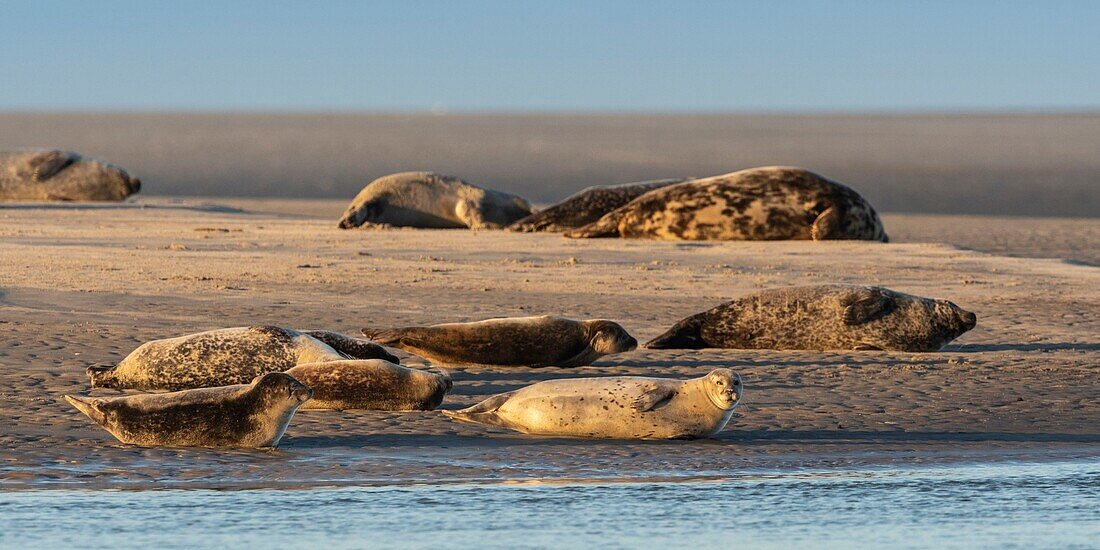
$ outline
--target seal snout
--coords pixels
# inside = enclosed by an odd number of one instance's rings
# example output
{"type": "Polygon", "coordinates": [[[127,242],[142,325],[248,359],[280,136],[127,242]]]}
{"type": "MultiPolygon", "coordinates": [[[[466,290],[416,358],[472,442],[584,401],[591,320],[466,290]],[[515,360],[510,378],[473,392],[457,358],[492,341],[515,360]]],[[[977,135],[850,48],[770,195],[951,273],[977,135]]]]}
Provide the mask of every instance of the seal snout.
{"type": "Polygon", "coordinates": [[[972,329],[976,326],[977,319],[975,313],[965,310],[961,310],[959,316],[963,324],[964,328],[968,331],[972,329]]]}
{"type": "Polygon", "coordinates": [[[288,391],[288,397],[296,398],[300,402],[305,402],[312,398],[314,391],[309,387],[297,381],[294,381],[290,383],[288,391]]]}

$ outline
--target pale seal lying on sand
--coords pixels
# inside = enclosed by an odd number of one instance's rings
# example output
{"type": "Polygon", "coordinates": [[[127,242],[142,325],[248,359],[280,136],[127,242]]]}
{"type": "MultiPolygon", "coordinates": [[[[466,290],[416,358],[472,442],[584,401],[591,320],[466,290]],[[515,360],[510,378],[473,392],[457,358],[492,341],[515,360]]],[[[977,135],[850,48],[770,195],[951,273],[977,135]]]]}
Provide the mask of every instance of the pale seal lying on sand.
{"type": "Polygon", "coordinates": [[[936,351],[976,325],[976,315],[948,301],[918,297],[879,287],[835,284],[772,289],[749,295],[681,320],[665,333],[646,344],[649,349],[692,349],[715,348],[797,350],[859,350],[936,351]]]}
{"type": "Polygon", "coordinates": [[[69,151],[41,149],[0,152],[0,201],[121,201],[140,190],[142,182],[119,167],[69,151]]]}
{"type": "Polygon", "coordinates": [[[215,330],[173,338],[151,341],[141,345],[115,366],[95,365],[87,368],[92,387],[149,390],[177,390],[245,383],[262,374],[285,371],[300,364],[349,359],[383,359],[396,363],[400,360],[376,344],[326,331],[296,331],[279,327],[239,327],[215,330]]]}
{"type": "Polygon", "coordinates": [[[399,348],[441,364],[451,366],[526,366],[530,367],[551,366],[568,367],[586,365],[604,355],[625,352],[636,348],[637,340],[631,336],[618,324],[607,320],[578,321],[552,316],[500,318],[476,322],[440,324],[426,327],[409,327],[389,329],[363,329],[363,334],[380,344],[399,348]]]}
{"type": "Polygon", "coordinates": [[[302,403],[308,400],[312,394],[311,389],[284,373],[269,373],[246,384],[188,390],[168,393],[136,395],[112,398],[95,398],[64,396],[67,401],[122,442],[144,446],[275,447],[283,435],[291,418],[302,403]]]}
{"type": "Polygon", "coordinates": [[[506,228],[511,231],[524,232],[561,232],[578,228],[598,220],[606,214],[627,204],[639,196],[653,190],[686,181],[689,178],[677,178],[630,183],[618,185],[590,187],[572,195],[560,202],[543,210],[519,220],[506,228]]]}
{"type": "Polygon", "coordinates": [[[457,411],[442,411],[450,418],[463,421],[505,427],[532,435],[632,439],[686,439],[711,437],[725,427],[743,394],[741,378],[728,368],[719,368],[702,377],[683,381],[663,378],[625,377],[562,379],[544,381],[510,392],[491,397],[472,407],[457,411]]]}
{"type": "Polygon", "coordinates": [[[850,239],[888,241],[881,222],[872,206],[852,189],[803,169],[788,167],[767,167],[745,170],[724,175],[693,180],[648,192],[591,224],[569,232],[565,236],[575,238],[619,237],[665,240],[805,240],[850,239]]]}
{"type": "Polygon", "coordinates": [[[286,372],[313,390],[313,398],[304,405],[303,409],[325,409],[348,410],[357,409],[395,411],[431,410],[439,406],[445,395],[452,387],[452,378],[445,372],[438,373],[407,368],[381,359],[333,361],[300,365],[286,372]]]}
{"type": "Polygon", "coordinates": [[[353,200],[339,222],[339,227],[345,229],[358,227],[364,224],[422,228],[445,228],[498,229],[532,213],[531,207],[525,199],[517,196],[476,186],[454,177],[427,172],[405,172],[382,177],[368,184],[353,200]]]}

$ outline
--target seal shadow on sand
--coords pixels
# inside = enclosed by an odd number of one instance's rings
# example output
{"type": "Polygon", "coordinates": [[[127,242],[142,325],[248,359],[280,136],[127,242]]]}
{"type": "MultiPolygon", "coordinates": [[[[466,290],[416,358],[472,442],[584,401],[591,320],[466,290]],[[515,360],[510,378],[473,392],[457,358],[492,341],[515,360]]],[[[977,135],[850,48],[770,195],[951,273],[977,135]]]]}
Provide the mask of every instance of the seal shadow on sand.
{"type": "Polygon", "coordinates": [[[1032,344],[965,344],[946,347],[943,351],[950,352],[977,353],[996,351],[1100,351],[1100,343],[1036,343],[1032,344]]]}
{"type": "Polygon", "coordinates": [[[5,209],[12,210],[174,210],[213,213],[246,214],[257,214],[257,213],[234,207],[215,204],[164,204],[132,202],[16,202],[12,203],[0,203],[0,211],[5,209]]]}
{"type": "Polygon", "coordinates": [[[721,432],[713,438],[692,440],[643,440],[583,439],[518,435],[490,430],[478,435],[388,434],[362,434],[311,436],[286,436],[279,450],[342,448],[385,448],[418,447],[487,449],[532,446],[555,447],[574,447],[581,444],[591,446],[667,445],[689,447],[695,444],[740,445],[762,443],[839,443],[855,445],[873,445],[887,443],[954,442],[1071,443],[1100,443],[1100,434],[988,432],[910,431],[780,430],[743,430],[732,429],[721,432]]]}

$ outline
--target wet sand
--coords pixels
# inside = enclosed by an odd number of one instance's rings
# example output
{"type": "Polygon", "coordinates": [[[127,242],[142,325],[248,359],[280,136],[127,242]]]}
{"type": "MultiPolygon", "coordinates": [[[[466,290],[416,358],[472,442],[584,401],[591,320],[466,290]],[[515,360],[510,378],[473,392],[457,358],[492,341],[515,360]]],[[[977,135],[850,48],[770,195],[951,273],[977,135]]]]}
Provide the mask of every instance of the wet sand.
{"type": "MultiPolygon", "coordinates": [[[[146,197],[125,205],[0,205],[0,358],[0,482],[4,489],[55,487],[255,487],[589,479],[709,478],[747,470],[939,461],[1100,456],[1100,388],[1095,379],[1100,356],[1100,269],[1087,265],[1100,247],[1099,221],[1075,220],[885,215],[893,243],[665,243],[613,240],[572,241],[556,235],[458,231],[338,231],[333,223],[344,201],[190,201],[146,197]],[[644,342],[682,317],[762,287],[825,282],[876,283],[906,292],[950,299],[979,315],[979,326],[939,353],[877,352],[659,351],[639,350],[576,369],[453,369],[456,386],[443,405],[453,409],[534,381],[558,377],[615,375],[698,376],[718,366],[732,366],[746,379],[746,400],[727,429],[712,441],[620,442],[532,438],[495,428],[453,423],[437,412],[404,413],[305,411],[296,415],[278,451],[144,449],[122,445],[62,401],[61,394],[88,392],[84,369],[89,363],[118,361],[143,341],[225,326],[271,324],[357,333],[360,326],[471,320],[502,315],[562,314],[577,318],[605,317],[619,321],[644,342]]],[[[401,354],[412,367],[426,362],[401,354]]]]}

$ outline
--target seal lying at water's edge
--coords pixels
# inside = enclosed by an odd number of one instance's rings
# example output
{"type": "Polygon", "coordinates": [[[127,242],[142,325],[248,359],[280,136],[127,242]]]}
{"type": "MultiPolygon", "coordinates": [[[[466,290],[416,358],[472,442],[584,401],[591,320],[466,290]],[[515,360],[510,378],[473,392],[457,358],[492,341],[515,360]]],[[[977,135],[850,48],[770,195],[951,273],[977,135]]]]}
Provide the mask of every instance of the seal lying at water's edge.
{"type": "Polygon", "coordinates": [[[64,395],[68,402],[124,443],[146,446],[256,447],[276,447],[290,420],[300,405],[311,397],[312,391],[289,375],[282,373],[270,373],[254,379],[251,384],[195,389],[169,393],[136,395],[112,398],[91,398],[64,395]]]}
{"type": "Polygon", "coordinates": [[[140,190],[142,182],[119,167],[69,151],[42,149],[29,149],[16,151],[0,152],[0,201],[121,201],[140,190]]]}
{"type": "Polygon", "coordinates": [[[348,359],[383,359],[396,363],[400,360],[374,343],[326,331],[299,331],[273,326],[227,328],[149,342],[141,345],[115,366],[95,365],[87,368],[92,387],[147,390],[178,390],[245,383],[260,375],[287,370],[300,364],[348,359]]]}
{"type": "Polygon", "coordinates": [[[666,240],[809,240],[850,239],[888,241],[881,221],[872,206],[852,189],[800,168],[786,167],[767,167],[746,170],[708,178],[697,179],[647,192],[624,206],[583,227],[564,234],[571,238],[621,237],[666,240]]]}
{"type": "Polygon", "coordinates": [[[528,202],[521,197],[476,186],[454,177],[427,172],[404,172],[383,177],[373,181],[361,190],[348,207],[338,224],[343,229],[358,227],[365,224],[423,228],[444,228],[499,229],[534,212],[528,202]]]}
{"type": "Polygon", "coordinates": [[[627,204],[639,196],[653,190],[686,181],[689,178],[677,178],[630,183],[618,185],[589,187],[552,206],[517,221],[505,229],[520,232],[561,232],[578,228],[598,220],[606,214],[627,204]]]}
{"type": "Polygon", "coordinates": [[[714,348],[795,350],[853,350],[936,351],[976,325],[976,316],[949,301],[918,297],[879,287],[835,284],[771,289],[749,295],[681,320],[666,333],[645,344],[649,349],[691,349],[714,348]]]}
{"type": "Polygon", "coordinates": [[[445,372],[431,372],[404,367],[381,359],[332,361],[299,365],[286,372],[313,390],[313,398],[304,405],[302,409],[325,409],[348,410],[357,409],[395,411],[433,410],[441,404],[445,395],[453,386],[451,376],[445,372]]]}
{"type": "Polygon", "coordinates": [[[421,327],[409,327],[389,329],[363,329],[363,334],[377,343],[398,348],[447,366],[524,366],[531,367],[552,366],[567,367],[587,365],[601,356],[629,351],[636,348],[638,342],[618,324],[607,320],[578,321],[552,316],[500,318],[468,323],[452,323],[421,327]]]}
{"type": "Polygon", "coordinates": [[[683,381],[663,378],[625,377],[562,379],[544,381],[510,392],[491,397],[472,407],[456,411],[442,411],[450,418],[461,421],[505,427],[531,435],[628,439],[688,439],[710,437],[725,428],[743,394],[742,379],[730,369],[719,368],[702,377],[683,381]]]}

